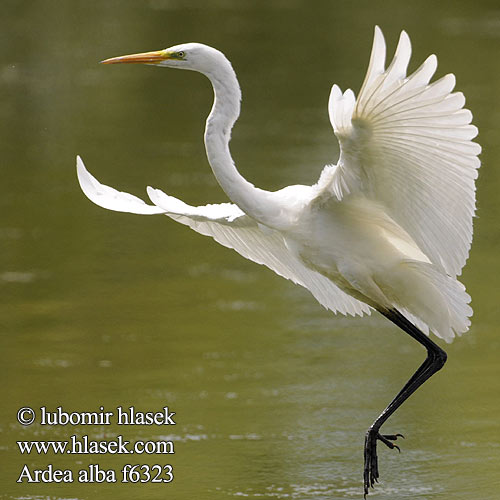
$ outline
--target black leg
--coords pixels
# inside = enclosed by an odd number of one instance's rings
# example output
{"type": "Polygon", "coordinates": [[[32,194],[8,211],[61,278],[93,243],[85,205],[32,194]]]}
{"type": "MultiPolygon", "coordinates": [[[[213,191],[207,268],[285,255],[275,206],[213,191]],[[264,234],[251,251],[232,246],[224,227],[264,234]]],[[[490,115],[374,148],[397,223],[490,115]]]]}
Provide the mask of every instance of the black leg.
{"type": "Polygon", "coordinates": [[[398,434],[392,435],[380,435],[379,430],[386,421],[406,399],[418,389],[426,380],[443,367],[447,358],[446,353],[398,311],[394,309],[378,311],[420,343],[427,349],[427,358],[417,370],[393,400],[374,422],[367,432],[365,437],[364,460],[364,497],[368,494],[369,490],[378,480],[379,475],[376,446],[378,439],[392,449],[400,449],[392,442],[403,435],[398,434]]]}

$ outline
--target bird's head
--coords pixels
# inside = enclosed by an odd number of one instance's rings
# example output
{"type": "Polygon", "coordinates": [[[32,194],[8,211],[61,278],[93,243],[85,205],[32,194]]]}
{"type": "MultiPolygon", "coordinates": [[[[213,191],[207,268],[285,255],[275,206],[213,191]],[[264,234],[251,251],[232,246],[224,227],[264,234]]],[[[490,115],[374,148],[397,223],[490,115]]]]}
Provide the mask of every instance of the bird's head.
{"type": "Polygon", "coordinates": [[[214,68],[220,67],[222,63],[227,61],[224,55],[219,51],[209,46],[198,43],[185,43],[162,50],[134,54],[111,58],[100,62],[104,64],[137,63],[191,70],[200,72],[204,74],[208,75],[212,72],[214,68]]]}

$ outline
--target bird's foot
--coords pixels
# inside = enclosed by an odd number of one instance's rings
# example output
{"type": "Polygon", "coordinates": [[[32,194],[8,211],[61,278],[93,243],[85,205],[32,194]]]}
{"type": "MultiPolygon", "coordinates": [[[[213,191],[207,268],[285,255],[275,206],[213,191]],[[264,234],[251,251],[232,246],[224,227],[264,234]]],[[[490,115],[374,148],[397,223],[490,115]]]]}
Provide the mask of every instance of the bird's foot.
{"type": "Polygon", "coordinates": [[[400,438],[405,438],[402,434],[382,435],[377,430],[371,429],[366,434],[365,438],[364,457],[364,498],[369,492],[369,487],[373,488],[374,484],[378,481],[379,476],[377,450],[377,440],[381,441],[391,449],[397,449],[400,453],[400,448],[392,442],[400,438]]]}

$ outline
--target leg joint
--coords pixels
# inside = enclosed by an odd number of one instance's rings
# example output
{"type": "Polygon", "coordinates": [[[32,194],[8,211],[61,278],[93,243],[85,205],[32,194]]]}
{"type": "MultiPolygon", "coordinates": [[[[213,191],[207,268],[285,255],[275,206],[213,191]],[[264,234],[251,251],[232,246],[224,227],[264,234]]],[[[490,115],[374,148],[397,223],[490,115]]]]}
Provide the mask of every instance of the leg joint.
{"type": "Polygon", "coordinates": [[[428,355],[433,361],[435,365],[437,370],[441,369],[443,367],[447,360],[447,354],[444,350],[437,346],[435,346],[435,349],[431,350],[428,351],[428,355]]]}

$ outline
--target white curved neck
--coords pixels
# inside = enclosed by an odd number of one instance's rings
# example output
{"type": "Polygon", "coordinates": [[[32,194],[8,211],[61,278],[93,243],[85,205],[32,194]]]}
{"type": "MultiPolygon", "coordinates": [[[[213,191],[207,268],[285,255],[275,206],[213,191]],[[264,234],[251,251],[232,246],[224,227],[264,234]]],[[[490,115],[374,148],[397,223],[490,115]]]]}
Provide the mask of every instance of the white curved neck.
{"type": "Polygon", "coordinates": [[[231,136],[231,130],[240,113],[241,91],[234,71],[230,63],[224,58],[217,68],[216,72],[206,74],[212,84],[214,91],[214,101],[212,109],[206,123],[205,136],[205,145],[208,159],[216,179],[229,198],[241,209],[247,214],[261,223],[274,227],[279,226],[280,214],[281,210],[273,195],[274,193],[257,188],[243,177],[238,171],[232,159],[229,148],[229,143],[231,136]]]}

